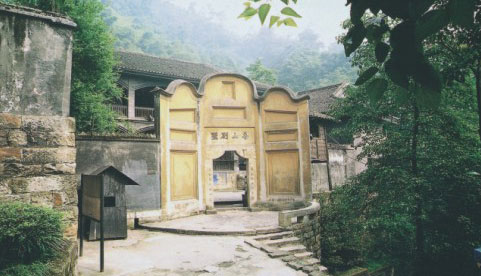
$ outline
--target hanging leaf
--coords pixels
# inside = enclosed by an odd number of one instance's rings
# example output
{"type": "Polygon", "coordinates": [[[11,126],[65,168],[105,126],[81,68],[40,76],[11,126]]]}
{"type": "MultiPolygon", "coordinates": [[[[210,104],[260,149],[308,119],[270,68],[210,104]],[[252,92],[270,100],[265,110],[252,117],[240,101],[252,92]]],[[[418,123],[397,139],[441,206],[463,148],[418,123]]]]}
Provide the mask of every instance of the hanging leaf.
{"type": "Polygon", "coordinates": [[[426,60],[421,60],[416,63],[414,67],[415,70],[412,75],[413,78],[416,83],[420,84],[424,91],[429,91],[433,95],[438,95],[439,98],[442,88],[442,84],[441,79],[439,74],[433,66],[426,60]]]}
{"type": "Polygon", "coordinates": [[[286,16],[291,16],[299,18],[303,17],[301,16],[295,11],[291,8],[290,7],[286,7],[281,10],[281,14],[288,15],[286,16]]]}
{"type": "Polygon", "coordinates": [[[278,16],[271,16],[270,18],[270,22],[269,27],[271,27],[281,18],[278,16]]]}
{"type": "Polygon", "coordinates": [[[286,5],[290,4],[289,3],[289,0],[280,0],[286,5]]]}
{"type": "Polygon", "coordinates": [[[383,42],[378,42],[375,49],[375,54],[377,61],[381,63],[384,62],[388,55],[390,50],[390,46],[387,44],[383,42]]]}
{"type": "Polygon", "coordinates": [[[350,19],[353,24],[362,24],[362,23],[361,19],[365,12],[367,8],[365,5],[365,1],[356,1],[351,4],[350,13],[350,19]]]}
{"type": "Polygon", "coordinates": [[[424,15],[418,20],[418,24],[416,24],[416,29],[415,33],[417,41],[422,41],[426,38],[444,28],[449,22],[448,12],[442,8],[437,10],[432,10],[428,12],[424,15]]]}
{"type": "Polygon", "coordinates": [[[474,16],[476,8],[476,0],[451,0],[449,4],[449,10],[451,22],[456,25],[463,27],[471,27],[474,22],[474,16]]]}
{"type": "Polygon", "coordinates": [[[356,79],[355,85],[358,86],[363,84],[374,76],[379,70],[379,69],[373,66],[361,73],[357,80],[356,79]]]}
{"type": "Polygon", "coordinates": [[[271,5],[269,4],[264,4],[259,7],[258,14],[262,25],[263,25],[268,14],[271,8],[271,5]]]}
{"type": "Polygon", "coordinates": [[[343,42],[344,47],[346,56],[349,56],[360,46],[364,39],[366,35],[366,30],[362,24],[360,25],[356,25],[351,28],[348,32],[343,42]]]}
{"type": "Polygon", "coordinates": [[[395,60],[391,58],[384,64],[384,68],[386,73],[391,80],[392,81],[399,86],[408,89],[409,85],[409,81],[408,77],[405,72],[401,70],[401,66],[399,66],[395,60]]]}
{"type": "Polygon", "coordinates": [[[283,20],[285,25],[287,26],[296,27],[297,27],[297,25],[295,21],[291,18],[287,18],[283,20]]]}
{"type": "Polygon", "coordinates": [[[373,80],[368,84],[367,89],[368,95],[371,101],[371,102],[376,103],[380,100],[386,90],[387,90],[388,84],[387,80],[379,78],[373,80]]]}
{"type": "Polygon", "coordinates": [[[251,7],[247,7],[244,11],[238,18],[245,18],[247,19],[251,17],[257,13],[257,10],[251,7]]]}
{"type": "Polygon", "coordinates": [[[297,3],[297,1],[299,0],[292,0],[296,5],[297,3]]]}
{"type": "Polygon", "coordinates": [[[422,108],[435,108],[439,106],[441,98],[439,93],[436,92],[430,89],[418,86],[415,90],[415,97],[417,105],[422,108]]]}

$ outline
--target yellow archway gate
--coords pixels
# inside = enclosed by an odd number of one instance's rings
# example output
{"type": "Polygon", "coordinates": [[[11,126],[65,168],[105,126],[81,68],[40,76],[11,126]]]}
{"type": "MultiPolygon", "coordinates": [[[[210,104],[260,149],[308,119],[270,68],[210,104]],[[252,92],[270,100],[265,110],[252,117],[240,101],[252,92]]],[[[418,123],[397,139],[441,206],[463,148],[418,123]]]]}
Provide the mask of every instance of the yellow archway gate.
{"type": "Polygon", "coordinates": [[[260,97],[252,81],[242,75],[222,73],[205,76],[201,82],[198,91],[191,83],[180,80],[173,81],[165,90],[155,88],[155,119],[157,132],[161,142],[161,203],[163,214],[167,216],[182,216],[214,207],[213,190],[213,161],[227,151],[234,151],[248,160],[247,174],[248,178],[247,198],[249,206],[253,206],[256,202],[281,202],[311,199],[311,194],[308,104],[308,96],[299,97],[290,90],[282,87],[273,87],[260,97]]]}

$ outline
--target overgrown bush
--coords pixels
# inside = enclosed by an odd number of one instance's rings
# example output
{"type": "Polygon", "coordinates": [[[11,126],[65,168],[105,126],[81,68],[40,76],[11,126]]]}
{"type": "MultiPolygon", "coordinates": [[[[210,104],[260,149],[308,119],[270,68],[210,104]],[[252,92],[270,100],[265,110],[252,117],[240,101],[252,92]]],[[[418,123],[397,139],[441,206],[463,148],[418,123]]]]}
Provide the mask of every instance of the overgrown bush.
{"type": "Polygon", "coordinates": [[[30,264],[27,265],[23,264],[19,264],[13,265],[3,270],[0,270],[0,274],[3,276],[49,276],[50,269],[48,265],[44,263],[38,262],[30,264]]]}
{"type": "MultiPolygon", "coordinates": [[[[56,257],[58,252],[61,252],[65,243],[63,239],[63,233],[62,214],[54,210],[23,203],[0,203],[0,270],[9,266],[16,264],[30,264],[37,261],[44,262],[56,257]]],[[[13,269],[24,269],[21,267],[13,269]]]]}

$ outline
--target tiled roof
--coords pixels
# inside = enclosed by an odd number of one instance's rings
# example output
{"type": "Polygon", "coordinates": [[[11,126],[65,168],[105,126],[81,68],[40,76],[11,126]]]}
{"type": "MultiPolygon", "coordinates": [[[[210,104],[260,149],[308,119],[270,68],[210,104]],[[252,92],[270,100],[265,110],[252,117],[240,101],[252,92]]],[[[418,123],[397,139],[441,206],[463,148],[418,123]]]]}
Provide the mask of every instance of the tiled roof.
{"type": "Polygon", "coordinates": [[[126,70],[160,75],[168,77],[199,81],[207,74],[222,72],[221,70],[208,65],[183,61],[172,59],[158,57],[134,52],[116,51],[115,55],[119,58],[120,62],[119,68],[126,70]]]}
{"type": "MultiPolygon", "coordinates": [[[[132,71],[140,73],[152,74],[175,79],[183,79],[189,81],[199,82],[206,75],[214,73],[220,73],[225,71],[213,66],[199,63],[188,62],[169,58],[163,58],[155,56],[139,53],[123,51],[116,51],[115,53],[120,61],[119,70],[132,71]]],[[[263,90],[267,90],[270,86],[264,83],[254,82],[257,88],[263,90]]]]}
{"type": "Polygon", "coordinates": [[[334,85],[323,87],[305,91],[299,92],[298,94],[302,95],[306,94],[310,96],[309,105],[309,112],[311,117],[316,117],[326,119],[333,119],[328,114],[332,104],[339,98],[343,96],[343,91],[347,84],[348,83],[340,83],[334,85]]]}

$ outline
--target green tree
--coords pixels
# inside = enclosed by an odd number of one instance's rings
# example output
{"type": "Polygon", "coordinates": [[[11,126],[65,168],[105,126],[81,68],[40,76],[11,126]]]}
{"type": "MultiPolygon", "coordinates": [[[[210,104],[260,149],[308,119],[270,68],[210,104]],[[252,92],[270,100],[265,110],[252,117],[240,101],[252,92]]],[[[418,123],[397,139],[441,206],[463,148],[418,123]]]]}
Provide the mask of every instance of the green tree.
{"type": "Polygon", "coordinates": [[[77,1],[69,0],[0,0],[7,3],[25,5],[46,10],[59,12],[68,15],[76,22],[77,27],[74,31],[72,70],[71,115],[76,118],[77,131],[100,132],[110,132],[116,130],[115,113],[110,110],[109,104],[122,96],[122,91],[115,85],[118,77],[114,70],[116,63],[114,56],[114,40],[102,18],[101,13],[104,7],[100,0],[81,0],[77,1]]]}
{"type": "Polygon", "coordinates": [[[275,71],[264,66],[259,58],[254,63],[249,65],[246,69],[247,72],[249,77],[254,80],[257,81],[268,84],[273,85],[276,83],[277,79],[277,75],[275,71]]]}
{"type": "Polygon", "coordinates": [[[368,169],[353,179],[351,183],[334,191],[331,197],[331,202],[324,206],[322,238],[323,262],[329,267],[343,269],[350,262],[366,263],[373,260],[394,264],[399,275],[472,275],[474,267],[471,255],[472,248],[481,243],[481,218],[478,211],[481,206],[480,179],[471,173],[481,171],[481,158],[480,143],[476,134],[476,105],[473,93],[467,93],[475,83],[472,78],[465,84],[457,84],[443,91],[441,102],[438,109],[420,108],[413,104],[414,96],[410,91],[405,100],[399,100],[396,85],[390,83],[386,93],[375,104],[365,96],[369,88],[365,85],[358,88],[351,87],[346,93],[346,99],[338,103],[333,113],[338,119],[347,118],[345,127],[340,132],[346,131],[346,135],[362,134],[364,146],[361,158],[366,157],[369,161],[368,169]],[[423,238],[420,245],[418,237],[423,238]]]}

